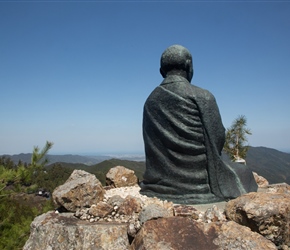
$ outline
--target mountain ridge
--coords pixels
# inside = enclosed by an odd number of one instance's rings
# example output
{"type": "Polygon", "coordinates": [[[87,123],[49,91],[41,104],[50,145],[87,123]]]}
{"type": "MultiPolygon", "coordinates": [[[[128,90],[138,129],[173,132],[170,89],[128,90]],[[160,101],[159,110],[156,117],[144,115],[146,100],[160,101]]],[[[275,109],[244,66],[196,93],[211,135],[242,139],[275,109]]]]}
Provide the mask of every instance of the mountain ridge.
{"type": "MultiPolygon", "coordinates": [[[[290,153],[287,153],[271,148],[261,146],[259,147],[249,147],[246,159],[247,165],[251,170],[264,177],[268,180],[270,184],[284,182],[290,184],[290,153]]],[[[49,165],[59,163],[74,170],[80,168],[92,172],[103,172],[108,170],[108,169],[117,165],[123,165],[126,167],[138,172],[140,177],[145,169],[145,158],[138,156],[139,157],[133,156],[131,157],[127,155],[124,157],[120,156],[117,160],[116,156],[112,157],[107,155],[101,156],[87,156],[67,154],[65,155],[48,155],[49,165]]],[[[23,162],[30,163],[31,154],[19,154],[15,155],[1,155],[0,157],[9,157],[16,165],[20,159],[23,162]]]]}

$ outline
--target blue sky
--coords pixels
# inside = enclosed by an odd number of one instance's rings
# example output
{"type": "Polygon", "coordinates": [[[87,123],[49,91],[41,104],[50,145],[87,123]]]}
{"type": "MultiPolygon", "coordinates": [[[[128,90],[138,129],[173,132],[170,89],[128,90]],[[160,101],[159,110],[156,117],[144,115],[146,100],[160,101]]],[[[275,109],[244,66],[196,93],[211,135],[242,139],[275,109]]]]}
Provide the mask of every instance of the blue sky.
{"type": "Polygon", "coordinates": [[[290,1],[12,1],[0,1],[0,125],[0,154],[30,153],[35,145],[42,147],[47,139],[55,143],[50,153],[94,154],[113,153],[143,152],[142,123],[142,115],[144,102],[150,93],[162,80],[159,69],[160,54],[171,44],[180,44],[188,48],[192,53],[195,73],[191,84],[210,90],[215,95],[225,127],[229,127],[234,119],[239,115],[245,115],[253,134],[248,138],[250,146],[263,146],[290,152],[290,10],[290,1]]]}

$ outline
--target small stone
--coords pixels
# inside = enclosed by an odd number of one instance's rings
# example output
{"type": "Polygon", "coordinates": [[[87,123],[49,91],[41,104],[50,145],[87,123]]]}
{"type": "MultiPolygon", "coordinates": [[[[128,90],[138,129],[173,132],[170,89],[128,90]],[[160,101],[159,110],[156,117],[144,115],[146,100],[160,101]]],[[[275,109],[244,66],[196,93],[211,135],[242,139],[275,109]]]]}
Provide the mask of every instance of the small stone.
{"type": "Polygon", "coordinates": [[[86,220],[87,216],[84,214],[79,218],[82,220],[86,220]]]}
{"type": "Polygon", "coordinates": [[[141,224],[139,220],[137,220],[134,225],[137,231],[138,230],[141,228],[141,224]]]}
{"type": "Polygon", "coordinates": [[[217,208],[217,206],[213,205],[213,207],[206,210],[206,212],[204,214],[204,220],[208,223],[213,222],[217,222],[226,221],[226,219],[225,215],[222,211],[217,208]]]}
{"type": "Polygon", "coordinates": [[[191,206],[185,205],[174,205],[173,210],[174,212],[174,216],[183,216],[181,217],[191,216],[196,213],[197,209],[191,206]]]}
{"type": "Polygon", "coordinates": [[[130,236],[134,237],[135,236],[137,231],[136,230],[134,224],[130,223],[128,227],[128,230],[127,231],[130,236]]]}
{"type": "Polygon", "coordinates": [[[128,215],[132,215],[132,214],[137,212],[137,213],[141,211],[141,203],[140,199],[133,197],[135,196],[128,195],[125,199],[123,203],[121,204],[119,210],[117,211],[121,214],[128,215]]]}
{"type": "Polygon", "coordinates": [[[109,215],[113,210],[113,207],[111,205],[104,202],[100,202],[95,206],[90,208],[89,210],[89,214],[94,216],[97,217],[105,217],[109,215]]]}

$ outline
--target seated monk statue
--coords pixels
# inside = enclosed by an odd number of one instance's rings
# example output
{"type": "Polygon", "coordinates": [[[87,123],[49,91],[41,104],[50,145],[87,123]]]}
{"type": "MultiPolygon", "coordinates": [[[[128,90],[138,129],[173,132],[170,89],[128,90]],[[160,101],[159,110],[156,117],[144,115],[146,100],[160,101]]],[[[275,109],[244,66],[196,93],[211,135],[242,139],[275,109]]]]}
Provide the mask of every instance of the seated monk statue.
{"type": "Polygon", "coordinates": [[[248,192],[257,192],[257,186],[251,170],[247,166],[231,162],[223,157],[221,153],[225,142],[225,131],[215,98],[209,91],[190,84],[193,75],[192,56],[187,49],[179,45],[173,45],[166,49],[162,55],[160,72],[164,80],[149,96],[144,105],[143,118],[143,134],[146,158],[146,169],[143,182],[140,183],[141,193],[150,197],[154,197],[180,204],[203,204],[229,200],[248,192]]]}

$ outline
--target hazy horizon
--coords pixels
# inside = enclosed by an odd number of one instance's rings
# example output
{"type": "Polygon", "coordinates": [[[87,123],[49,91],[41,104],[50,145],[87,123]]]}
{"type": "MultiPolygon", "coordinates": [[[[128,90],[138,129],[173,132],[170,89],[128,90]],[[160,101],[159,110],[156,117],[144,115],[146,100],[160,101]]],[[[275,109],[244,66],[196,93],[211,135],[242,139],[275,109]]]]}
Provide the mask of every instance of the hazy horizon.
{"type": "MultiPolygon", "coordinates": [[[[143,151],[126,151],[98,152],[53,152],[53,154],[50,150],[48,153],[48,155],[75,155],[92,157],[111,156],[116,156],[121,157],[119,156],[126,157],[131,157],[129,156],[136,157],[141,157],[145,156],[145,152],[143,151]]],[[[261,146],[251,146],[250,144],[250,147],[263,147],[272,149],[277,150],[284,153],[289,153],[290,155],[290,149],[279,149],[271,147],[261,146]]],[[[0,155],[13,155],[26,154],[30,154],[32,153],[32,149],[31,152],[10,153],[0,153],[0,155]]]]}

